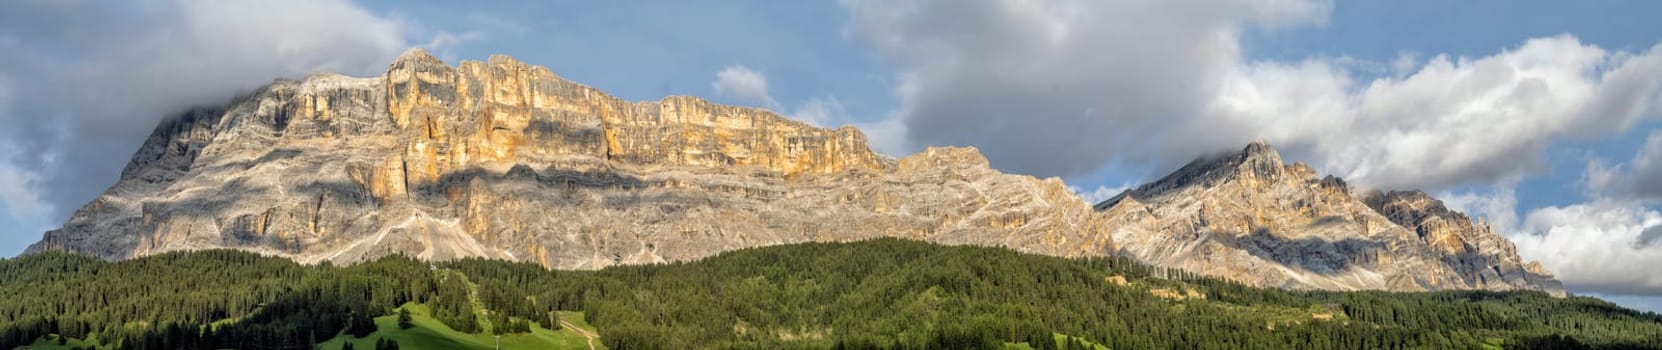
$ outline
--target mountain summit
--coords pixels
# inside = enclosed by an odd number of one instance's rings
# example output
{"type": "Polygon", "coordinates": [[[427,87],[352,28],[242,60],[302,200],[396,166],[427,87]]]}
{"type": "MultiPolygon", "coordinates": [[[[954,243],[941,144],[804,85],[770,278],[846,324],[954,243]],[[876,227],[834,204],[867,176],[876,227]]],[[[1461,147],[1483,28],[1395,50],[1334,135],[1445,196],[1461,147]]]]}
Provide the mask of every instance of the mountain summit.
{"type": "Polygon", "coordinates": [[[873,153],[859,129],[821,129],[760,109],[719,105],[684,95],[646,102],[628,102],[502,55],[450,66],[416,49],[392,62],[385,76],[359,78],[320,73],[297,81],[283,79],[219,108],[194,110],[162,123],[134,155],[118,182],[27,251],[66,250],[115,260],[179,250],[234,248],[302,260],[349,262],[395,253],[436,260],[481,257],[534,262],[551,268],[590,269],[614,265],[691,260],[741,248],[814,241],[843,241],[896,237],[951,244],[1002,246],[1025,252],[1062,256],[1128,255],[1150,263],[1269,286],[1332,289],[1537,289],[1562,294],[1560,285],[1536,265],[1521,264],[1509,241],[1418,192],[1355,193],[1336,177],[1319,178],[1303,164],[1285,165],[1271,146],[1257,141],[1242,151],[1198,159],[1169,176],[1093,206],[1073,195],[1060,180],[999,173],[974,148],[933,148],[898,160],[873,153]]]}
{"type": "Polygon", "coordinates": [[[1200,158],[1161,179],[1126,192],[1096,205],[1120,253],[1159,266],[1166,266],[1268,286],[1346,290],[1356,289],[1423,290],[1454,289],[1539,289],[1563,296],[1562,285],[1536,263],[1523,263],[1511,242],[1419,191],[1382,193],[1352,189],[1341,179],[1332,176],[1320,177],[1304,163],[1283,164],[1277,152],[1266,143],[1254,142],[1239,152],[1200,158]]]}

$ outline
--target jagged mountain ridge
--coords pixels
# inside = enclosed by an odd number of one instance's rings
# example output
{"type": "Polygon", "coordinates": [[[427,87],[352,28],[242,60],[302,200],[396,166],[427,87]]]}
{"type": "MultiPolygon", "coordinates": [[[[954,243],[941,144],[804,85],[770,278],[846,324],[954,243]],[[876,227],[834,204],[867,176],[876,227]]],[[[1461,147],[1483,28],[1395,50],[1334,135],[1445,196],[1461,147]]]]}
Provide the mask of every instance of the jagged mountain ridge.
{"type": "Polygon", "coordinates": [[[397,252],[434,260],[477,256],[537,262],[555,268],[597,268],[616,264],[689,260],[737,248],[818,240],[849,240],[893,236],[947,243],[1003,244],[1026,251],[1068,256],[1106,250],[1106,242],[1087,242],[1091,213],[1059,180],[999,174],[973,149],[943,148],[896,160],[874,154],[857,128],[820,129],[758,109],[715,105],[692,97],[672,97],[656,102],[626,102],[502,55],[452,68],[417,50],[392,63],[386,76],[363,78],[319,74],[300,81],[280,81],[221,110],[199,110],[163,124],[136,154],[120,181],[29,250],[61,249],[118,259],[184,249],[228,247],[291,257],[301,261],[350,261],[397,252]]]}
{"type": "Polygon", "coordinates": [[[1094,205],[1102,214],[1121,253],[1158,266],[1177,267],[1210,275],[1226,276],[1258,285],[1298,288],[1303,287],[1343,290],[1382,287],[1393,290],[1484,289],[1500,290],[1537,289],[1563,295],[1562,285],[1536,263],[1523,264],[1513,245],[1484,224],[1474,222],[1420,191],[1381,192],[1355,189],[1336,176],[1317,177],[1315,170],[1301,163],[1285,164],[1273,147],[1256,141],[1240,151],[1200,158],[1163,178],[1094,205]]]}
{"type": "MultiPolygon", "coordinates": [[[[1353,194],[1313,196],[1365,217],[1357,220],[1397,233],[1424,230],[1431,239],[1321,231],[1323,237],[1353,239],[1341,244],[1300,243],[1289,249],[1258,245],[1217,245],[1185,235],[1228,236],[1205,215],[1169,216],[1193,211],[1195,203],[1217,201],[1218,193],[1196,189],[1314,176],[1303,165],[1283,166],[1268,144],[1254,143],[1239,157],[1207,157],[1163,179],[1093,207],[1072,194],[1060,180],[999,173],[974,148],[934,148],[896,160],[872,152],[856,128],[820,129],[759,109],[717,105],[683,95],[650,102],[628,102],[502,55],[451,67],[416,49],[395,59],[384,76],[360,78],[321,74],[297,81],[278,81],[221,109],[198,109],[163,123],[136,153],[117,183],[28,250],[67,250],[115,260],[169,251],[223,247],[256,251],[300,260],[349,262],[397,252],[432,260],[476,256],[535,262],[553,268],[596,268],[619,264],[691,260],[733,249],[809,241],[846,241],[896,236],[941,243],[1003,246],[1026,252],[1063,256],[1126,254],[1154,263],[1265,285],[1298,288],[1362,289],[1523,288],[1562,291],[1539,267],[1520,266],[1509,242],[1443,207],[1383,194],[1366,203],[1353,194]],[[1346,262],[1353,253],[1373,254],[1366,272],[1379,273],[1400,259],[1419,274],[1398,278],[1364,278],[1341,283],[1334,273],[1361,273],[1311,267],[1305,255],[1346,262]],[[1458,241],[1465,251],[1431,248],[1440,241],[1458,241]],[[1294,255],[1231,260],[1261,251],[1294,255]],[[1203,256],[1194,253],[1193,245],[1216,250],[1203,256]]],[[[1260,226],[1260,238],[1311,235],[1260,226]]],[[[1249,203],[1262,192],[1238,192],[1236,199],[1249,203]]],[[[1283,211],[1291,220],[1308,212],[1283,211]]]]}

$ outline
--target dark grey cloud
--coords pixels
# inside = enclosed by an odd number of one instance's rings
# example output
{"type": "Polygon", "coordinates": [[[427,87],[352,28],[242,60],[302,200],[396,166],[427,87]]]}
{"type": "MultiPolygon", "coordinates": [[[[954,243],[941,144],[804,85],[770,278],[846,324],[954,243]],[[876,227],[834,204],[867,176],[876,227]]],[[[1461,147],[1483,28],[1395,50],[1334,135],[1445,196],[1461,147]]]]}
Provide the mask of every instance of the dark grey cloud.
{"type": "Polygon", "coordinates": [[[1195,135],[1176,143],[1161,139],[1191,126],[1215,94],[1218,83],[1239,58],[1238,35],[1248,25],[1272,26],[1319,21],[1325,16],[1327,4],[1319,1],[1287,1],[1274,4],[1227,1],[1171,2],[1088,1],[844,1],[852,14],[848,34],[872,47],[879,55],[901,70],[897,92],[902,104],[900,116],[910,140],[917,145],[975,145],[998,166],[1007,170],[1043,176],[1085,174],[1119,157],[1143,161],[1144,153],[1125,150],[1168,149],[1189,157],[1203,151],[1252,140],[1245,135],[1195,135]]]}
{"type": "Polygon", "coordinates": [[[1653,130],[1631,159],[1611,165],[1601,158],[1591,154],[1582,179],[1587,196],[1615,198],[1626,200],[1653,203],[1662,199],[1662,130],[1653,130]]]}
{"type": "Polygon", "coordinates": [[[1639,247],[1650,247],[1655,246],[1662,242],[1662,225],[1658,225],[1645,228],[1636,239],[1635,244],[1639,247]]]}
{"type": "Polygon", "coordinates": [[[379,74],[390,59],[409,46],[410,29],[401,22],[373,14],[345,1],[321,0],[283,1],[171,1],[153,0],[101,2],[25,0],[0,3],[0,83],[10,102],[0,104],[0,148],[6,148],[0,166],[24,183],[25,190],[0,188],[13,215],[32,211],[18,208],[31,201],[46,218],[25,218],[31,220],[59,220],[110,185],[131,153],[159,120],[193,106],[223,104],[239,92],[249,91],[280,77],[296,77],[322,70],[355,75],[379,74]]]}
{"type": "Polygon", "coordinates": [[[1619,188],[1631,190],[1625,192],[1630,195],[1648,199],[1662,199],[1662,132],[1653,132],[1635,156],[1629,163],[1632,168],[1632,174],[1626,174],[1627,178],[1620,179],[1619,188]]]}

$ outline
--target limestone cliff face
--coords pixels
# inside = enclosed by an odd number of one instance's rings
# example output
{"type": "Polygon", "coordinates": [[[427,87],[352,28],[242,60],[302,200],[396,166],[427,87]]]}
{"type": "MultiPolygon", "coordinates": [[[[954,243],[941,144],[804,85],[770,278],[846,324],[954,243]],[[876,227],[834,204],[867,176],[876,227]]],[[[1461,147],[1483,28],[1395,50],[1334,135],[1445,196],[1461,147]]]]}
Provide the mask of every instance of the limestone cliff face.
{"type": "Polygon", "coordinates": [[[697,259],[732,249],[801,242],[900,237],[941,243],[1003,246],[1026,252],[1062,256],[1126,254],[1157,265],[1183,268],[1267,286],[1343,289],[1535,288],[1561,290],[1537,265],[1521,265],[1508,242],[1426,197],[1398,193],[1355,195],[1337,178],[1316,179],[1308,166],[1285,166],[1269,146],[1255,143],[1242,153],[1203,159],[1168,177],[1091,208],[1059,180],[999,173],[974,148],[934,148],[896,160],[873,153],[857,128],[820,129],[758,109],[718,105],[691,97],[671,97],[652,102],[628,102],[503,56],[452,66],[414,50],[394,61],[384,76],[359,78],[325,74],[273,83],[222,108],[194,110],[161,124],[137,152],[117,183],[28,250],[69,250],[114,260],[193,248],[236,248],[308,261],[353,262],[397,252],[427,259],[485,257],[525,261],[565,269],[697,259]]]}
{"type": "Polygon", "coordinates": [[[690,97],[672,97],[654,102],[628,102],[503,56],[451,67],[417,50],[395,60],[384,77],[363,78],[319,74],[300,81],[279,81],[220,110],[198,110],[162,124],[136,155],[120,181],[29,250],[60,249],[119,259],[177,250],[228,247],[291,257],[299,260],[348,262],[397,252],[430,259],[485,257],[530,261],[557,268],[596,268],[610,265],[694,259],[737,248],[810,241],[841,241],[893,236],[956,244],[1003,245],[1030,252],[1060,255],[1102,254],[1107,251],[1089,208],[1059,181],[998,173],[974,149],[935,149],[896,161],[872,153],[857,128],[820,129],[758,109],[718,105],[690,97]]]}
{"type": "Polygon", "coordinates": [[[1490,289],[1535,288],[1561,290],[1561,285],[1537,262],[1524,262],[1517,254],[1514,244],[1494,232],[1490,224],[1475,222],[1464,214],[1448,209],[1444,204],[1421,191],[1395,191],[1389,192],[1369,191],[1359,195],[1360,199],[1393,222],[1413,232],[1434,250],[1442,261],[1454,269],[1471,288],[1490,289]]]}
{"type": "Polygon", "coordinates": [[[1198,159],[1169,176],[1096,205],[1122,253],[1151,263],[1268,286],[1343,290],[1380,289],[1408,291],[1450,289],[1537,289],[1563,295],[1562,286],[1544,271],[1521,262],[1511,243],[1481,224],[1476,223],[1420,192],[1358,193],[1340,179],[1330,176],[1318,178],[1312,169],[1302,164],[1284,165],[1277,152],[1264,143],[1253,143],[1240,152],[1198,159]]]}

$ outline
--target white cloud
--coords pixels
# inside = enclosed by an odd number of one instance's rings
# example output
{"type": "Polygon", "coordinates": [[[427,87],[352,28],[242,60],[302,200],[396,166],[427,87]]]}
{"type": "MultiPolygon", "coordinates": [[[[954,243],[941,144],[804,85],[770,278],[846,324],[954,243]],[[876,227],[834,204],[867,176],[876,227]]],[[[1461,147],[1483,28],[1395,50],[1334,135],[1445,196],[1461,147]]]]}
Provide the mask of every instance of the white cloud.
{"type": "Polygon", "coordinates": [[[1117,187],[1099,186],[1093,190],[1087,191],[1082,188],[1070,186],[1068,188],[1086,202],[1094,205],[1126,191],[1132,187],[1130,184],[1123,184],[1117,187]]]}
{"type": "Polygon", "coordinates": [[[1295,158],[1311,160],[1317,167],[1368,187],[1441,189],[1513,181],[1544,169],[1542,150],[1553,141],[1583,139],[1621,132],[1652,112],[1662,80],[1662,50],[1610,52],[1567,35],[1532,39],[1519,46],[1481,57],[1403,54],[1387,64],[1342,57],[1318,57],[1296,62],[1246,60],[1241,53],[1240,33],[1249,28],[1275,28],[1325,22],[1330,4],[1324,1],[1241,2],[1237,1],[1157,2],[1071,1],[923,1],[897,6],[885,1],[844,1],[852,16],[848,31],[897,69],[895,95],[902,101],[895,116],[908,127],[908,140],[921,145],[953,144],[978,146],[1002,169],[1037,175],[1085,175],[1111,162],[1167,169],[1198,155],[1239,146],[1254,139],[1267,139],[1295,158]]]}
{"type": "Polygon", "coordinates": [[[716,95],[739,99],[747,103],[754,103],[765,107],[776,108],[778,103],[770,96],[767,78],[762,74],[742,65],[734,65],[719,71],[711,85],[716,95]]]}
{"type": "Polygon", "coordinates": [[[1442,193],[1436,196],[1442,200],[1446,207],[1459,212],[1466,213],[1486,221],[1499,232],[1516,232],[1521,222],[1518,213],[1515,184],[1508,183],[1499,185],[1491,186],[1487,192],[1442,193]]]}
{"type": "Polygon", "coordinates": [[[886,119],[868,122],[860,122],[853,124],[865,134],[872,149],[879,153],[894,156],[902,156],[910,154],[916,150],[916,146],[907,139],[907,125],[896,119],[886,119]]]}
{"type": "Polygon", "coordinates": [[[833,96],[827,96],[813,98],[799,106],[794,112],[790,113],[790,118],[821,127],[834,127],[841,126],[834,124],[842,121],[849,120],[846,109],[840,101],[833,96]]]}
{"type": "MultiPolygon", "coordinates": [[[[892,117],[873,121],[858,121],[849,115],[845,107],[839,99],[834,96],[827,95],[810,99],[802,103],[786,116],[821,128],[835,128],[844,125],[854,125],[866,135],[869,146],[876,152],[891,155],[905,155],[914,150],[913,145],[906,138],[907,126],[892,117]]],[[[717,95],[761,104],[765,107],[777,110],[783,108],[779,102],[773,99],[765,76],[742,65],[733,65],[717,73],[717,78],[711,84],[717,95]]]]}
{"type": "Polygon", "coordinates": [[[1597,200],[1592,202],[1561,207],[1547,207],[1534,210],[1527,215],[1520,233],[1510,237],[1517,245],[1519,254],[1527,258],[1538,260],[1572,289],[1614,294],[1637,295],[1662,295],[1662,275],[1654,273],[1655,266],[1662,266],[1662,245],[1641,244],[1643,233],[1662,225],[1662,214],[1633,202],[1597,200]]]}
{"type": "Polygon", "coordinates": [[[1662,266],[1662,244],[1657,243],[1662,233],[1662,214],[1638,201],[1602,198],[1572,205],[1543,207],[1532,210],[1519,219],[1515,189],[1510,183],[1493,187],[1486,191],[1439,195],[1451,209],[1468,213],[1488,220],[1494,229],[1516,244],[1517,253],[1526,260],[1538,261],[1571,290],[1578,293],[1592,292],[1604,294],[1662,296],[1662,275],[1653,274],[1654,266],[1662,266]]]}
{"type": "Polygon", "coordinates": [[[1581,179],[1588,201],[1578,204],[1535,208],[1519,219],[1514,183],[1495,185],[1488,191],[1439,195],[1450,208],[1489,219],[1496,231],[1504,234],[1516,244],[1520,257],[1539,261],[1574,291],[1621,295],[1662,296],[1662,275],[1653,274],[1654,266],[1662,266],[1662,214],[1649,206],[1656,199],[1641,194],[1639,189],[1650,178],[1643,169],[1656,168],[1651,162],[1662,161],[1662,131],[1653,132],[1631,161],[1610,165],[1596,158],[1588,162],[1581,179]]]}
{"type": "Polygon", "coordinates": [[[192,106],[216,105],[280,77],[296,77],[322,70],[354,75],[380,75],[389,61],[412,44],[411,37],[417,33],[412,24],[373,14],[345,0],[261,1],[152,0],[114,3],[50,2],[9,2],[0,6],[0,34],[11,47],[0,58],[0,74],[31,89],[13,92],[15,103],[0,109],[0,140],[17,147],[5,163],[22,171],[31,194],[52,209],[53,220],[60,219],[110,184],[133,150],[160,120],[192,106]]]}
{"type": "Polygon", "coordinates": [[[1636,72],[1648,72],[1652,60],[1662,58],[1662,51],[1652,50],[1639,54],[1611,53],[1568,36],[1531,39],[1518,48],[1481,58],[1437,56],[1405,76],[1380,78],[1360,84],[1345,83],[1351,73],[1319,60],[1291,65],[1263,61],[1244,66],[1219,98],[1217,130],[1246,130],[1319,159],[1319,167],[1365,185],[1389,188],[1440,188],[1511,181],[1544,168],[1541,153],[1552,141],[1604,135],[1625,130],[1644,115],[1645,108],[1612,107],[1639,104],[1657,93],[1656,84],[1634,84],[1636,72]]]}

